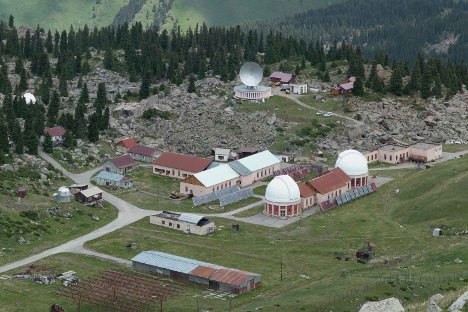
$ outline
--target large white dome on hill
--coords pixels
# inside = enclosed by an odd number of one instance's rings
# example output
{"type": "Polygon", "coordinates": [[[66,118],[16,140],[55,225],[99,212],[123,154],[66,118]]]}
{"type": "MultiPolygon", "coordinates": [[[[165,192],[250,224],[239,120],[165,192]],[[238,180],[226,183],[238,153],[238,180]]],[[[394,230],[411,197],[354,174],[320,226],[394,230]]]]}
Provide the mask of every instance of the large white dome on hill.
{"type": "Polygon", "coordinates": [[[269,202],[276,203],[291,203],[296,202],[300,200],[300,191],[298,186],[294,180],[290,176],[286,175],[277,176],[268,184],[265,195],[265,200],[269,202]]]}
{"type": "Polygon", "coordinates": [[[354,150],[347,150],[339,154],[337,161],[336,159],[335,167],[340,168],[349,176],[359,176],[368,175],[368,166],[366,158],[358,151],[354,150]]]}

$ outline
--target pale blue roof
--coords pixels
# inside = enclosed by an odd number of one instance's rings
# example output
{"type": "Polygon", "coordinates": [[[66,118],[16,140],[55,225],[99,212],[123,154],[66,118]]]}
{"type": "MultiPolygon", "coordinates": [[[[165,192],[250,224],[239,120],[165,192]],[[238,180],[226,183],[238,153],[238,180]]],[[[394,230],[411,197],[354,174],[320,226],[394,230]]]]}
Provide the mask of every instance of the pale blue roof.
{"type": "Polygon", "coordinates": [[[210,187],[239,177],[239,174],[234,170],[227,164],[222,164],[210,169],[194,174],[194,177],[199,181],[206,187],[210,187]]]}
{"type": "Polygon", "coordinates": [[[270,151],[267,150],[262,152],[243,158],[237,161],[249,170],[253,172],[260,170],[273,165],[277,164],[281,162],[277,157],[270,152],[270,151]]]}
{"type": "Polygon", "coordinates": [[[96,178],[99,178],[112,181],[119,182],[124,179],[124,176],[120,174],[108,172],[106,171],[101,171],[97,176],[96,178]]]}
{"type": "Polygon", "coordinates": [[[246,176],[251,174],[253,172],[251,171],[241,163],[240,164],[239,160],[235,160],[237,161],[230,162],[229,164],[231,167],[233,169],[238,173],[243,176],[246,176]]]}
{"type": "Polygon", "coordinates": [[[211,267],[215,267],[214,265],[207,263],[187,258],[177,256],[161,252],[155,251],[143,251],[130,260],[133,261],[169,270],[187,274],[189,273],[201,265],[211,267]]]}

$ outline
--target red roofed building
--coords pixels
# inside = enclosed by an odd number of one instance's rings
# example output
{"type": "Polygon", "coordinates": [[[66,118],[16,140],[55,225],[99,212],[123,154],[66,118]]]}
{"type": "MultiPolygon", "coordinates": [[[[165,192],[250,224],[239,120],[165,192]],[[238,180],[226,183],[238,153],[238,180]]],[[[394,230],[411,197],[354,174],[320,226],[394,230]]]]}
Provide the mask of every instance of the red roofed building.
{"type": "Polygon", "coordinates": [[[135,145],[137,144],[135,138],[126,138],[118,141],[116,145],[117,150],[124,152],[126,152],[135,145]]]}
{"type": "Polygon", "coordinates": [[[128,151],[129,155],[134,159],[139,161],[148,162],[152,162],[161,155],[161,151],[160,151],[156,149],[135,144],[128,151]]]}
{"type": "Polygon", "coordinates": [[[103,170],[108,172],[115,173],[123,175],[130,171],[134,170],[138,165],[135,161],[129,154],[117,157],[110,159],[104,163],[103,168],[103,170]]]}
{"type": "Polygon", "coordinates": [[[153,163],[153,173],[156,174],[180,179],[184,179],[190,176],[205,170],[212,162],[212,160],[198,157],[175,153],[163,152],[153,163]]]}
{"type": "Polygon", "coordinates": [[[269,77],[271,82],[275,83],[286,84],[293,83],[295,79],[294,80],[294,75],[286,73],[280,72],[273,72],[269,77]]]}
{"type": "Polygon", "coordinates": [[[327,200],[331,200],[337,196],[345,193],[351,189],[351,179],[341,168],[336,168],[331,170],[323,175],[313,179],[307,182],[316,192],[316,203],[319,204],[327,200]]]}
{"type": "Polygon", "coordinates": [[[63,142],[63,138],[66,130],[63,127],[59,126],[58,127],[46,128],[44,130],[44,134],[48,134],[51,136],[52,140],[52,141],[55,145],[63,142]]]}

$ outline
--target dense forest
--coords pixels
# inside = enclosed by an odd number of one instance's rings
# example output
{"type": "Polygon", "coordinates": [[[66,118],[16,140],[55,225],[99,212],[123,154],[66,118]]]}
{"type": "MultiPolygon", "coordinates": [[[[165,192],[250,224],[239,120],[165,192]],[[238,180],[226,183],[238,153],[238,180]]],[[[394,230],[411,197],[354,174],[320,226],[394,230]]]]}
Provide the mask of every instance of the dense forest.
{"type": "Polygon", "coordinates": [[[322,73],[323,81],[328,81],[327,63],[345,59],[348,66],[348,75],[356,76],[355,95],[362,95],[366,89],[381,93],[390,92],[398,96],[414,94],[424,99],[432,96],[449,98],[463,90],[463,84],[468,85],[468,68],[464,62],[455,63],[434,58],[427,59],[421,52],[415,56],[416,61],[412,68],[404,61],[393,60],[382,50],[376,50],[372,58],[365,58],[360,47],[341,42],[333,44],[327,50],[319,41],[311,43],[278,33],[245,32],[239,27],[224,28],[202,26],[186,32],[151,29],[145,30],[139,22],[131,26],[126,23],[118,27],[88,28],[58,32],[44,31],[39,27],[34,31],[19,33],[14,24],[14,18],[10,17],[8,23],[0,22],[0,93],[3,98],[0,119],[0,161],[3,153],[8,151],[8,138],[15,143],[16,153],[22,154],[25,145],[29,154],[37,153],[38,138],[44,127],[60,125],[67,129],[65,147],[73,147],[76,138],[98,141],[100,133],[109,129],[109,115],[111,100],[107,96],[105,84],[98,86],[95,102],[91,103],[85,77],[92,69],[90,65],[91,54],[104,56],[99,66],[122,73],[130,80],[141,81],[139,99],[147,98],[153,91],[150,85],[157,83],[180,85],[189,76],[189,92],[195,92],[195,79],[203,79],[210,71],[225,81],[236,79],[241,64],[246,61],[257,61],[264,64],[266,74],[271,64],[280,63],[287,59],[297,59],[296,74],[309,62],[322,73]],[[82,92],[78,99],[73,99],[74,114],[61,112],[63,102],[68,99],[68,81],[77,77],[82,92]],[[377,65],[392,68],[392,75],[387,86],[378,74],[377,65]],[[32,90],[39,100],[35,104],[27,103],[21,95],[28,90],[32,90]],[[365,63],[373,64],[370,74],[366,75],[364,68],[365,63]],[[20,78],[13,83],[11,77],[12,73],[20,78]],[[34,85],[28,85],[28,79],[34,77],[34,85]],[[58,88],[52,83],[54,78],[59,81],[58,88]],[[8,64],[14,64],[14,69],[8,69],[8,64]]]}
{"type": "Polygon", "coordinates": [[[447,56],[453,60],[466,60],[468,56],[468,1],[448,0],[349,0],[343,3],[334,4],[324,9],[312,10],[286,18],[274,20],[257,22],[246,26],[247,29],[253,29],[267,33],[272,30],[281,32],[309,42],[319,40],[331,44],[335,40],[340,41],[344,40],[355,45],[363,46],[363,51],[366,56],[372,55],[373,49],[382,48],[393,58],[402,59],[413,62],[419,50],[424,50],[429,55],[447,56]]]}

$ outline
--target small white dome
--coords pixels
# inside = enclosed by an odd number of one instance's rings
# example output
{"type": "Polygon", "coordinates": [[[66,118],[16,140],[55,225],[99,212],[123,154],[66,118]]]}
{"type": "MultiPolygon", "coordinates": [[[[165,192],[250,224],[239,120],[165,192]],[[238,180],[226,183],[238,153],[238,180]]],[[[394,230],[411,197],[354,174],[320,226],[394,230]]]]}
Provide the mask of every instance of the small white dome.
{"type": "Polygon", "coordinates": [[[63,186],[59,188],[58,192],[58,196],[66,197],[67,196],[71,196],[71,192],[70,191],[67,187],[63,186]]]}
{"type": "Polygon", "coordinates": [[[34,104],[36,103],[36,99],[34,95],[30,93],[24,93],[23,96],[24,100],[25,98],[26,104],[34,104]]]}
{"type": "Polygon", "coordinates": [[[294,180],[288,175],[284,175],[280,176],[277,176],[268,184],[265,195],[265,200],[270,202],[277,203],[289,203],[296,202],[300,200],[300,191],[298,186],[294,180]]]}
{"type": "Polygon", "coordinates": [[[339,154],[337,161],[336,159],[335,168],[341,168],[347,175],[352,176],[357,176],[368,175],[368,166],[366,158],[358,151],[354,150],[347,150],[339,154]]]}

